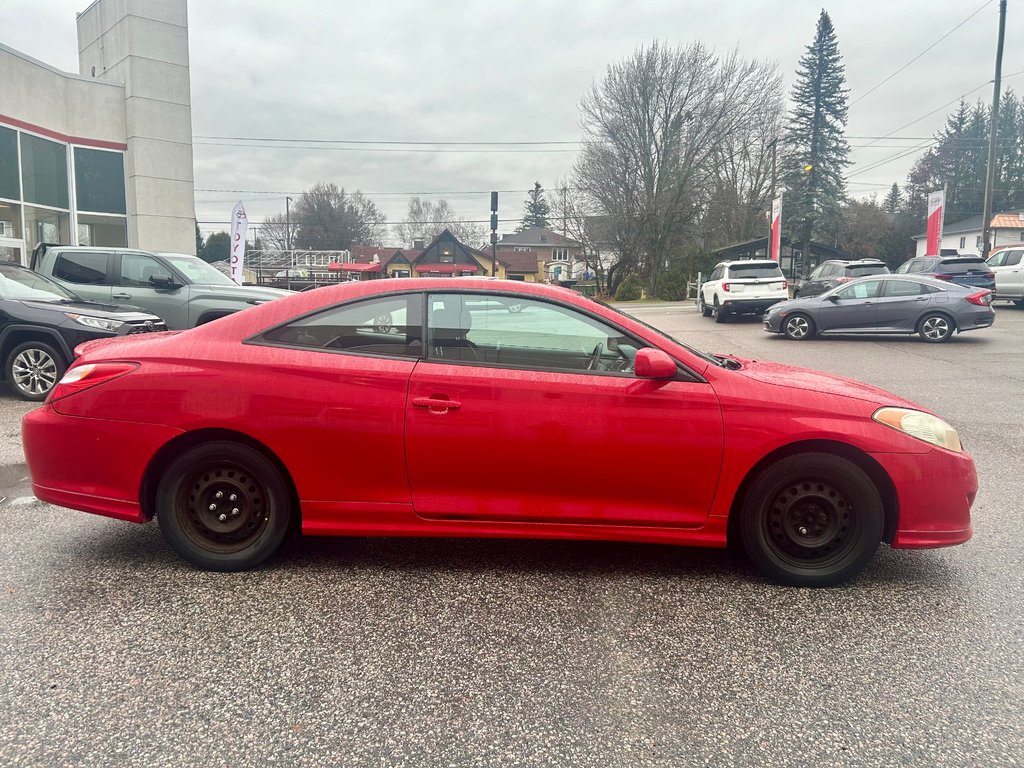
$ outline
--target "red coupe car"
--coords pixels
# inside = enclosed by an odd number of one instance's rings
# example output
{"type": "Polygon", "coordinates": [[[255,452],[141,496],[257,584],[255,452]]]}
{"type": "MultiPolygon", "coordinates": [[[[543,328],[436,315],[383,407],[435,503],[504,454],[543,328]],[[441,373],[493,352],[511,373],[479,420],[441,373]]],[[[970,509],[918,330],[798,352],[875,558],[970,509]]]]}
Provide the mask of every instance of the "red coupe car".
{"type": "Polygon", "coordinates": [[[859,573],[882,541],[899,548],[941,547],[968,541],[976,471],[953,428],[926,409],[882,390],[833,375],[794,367],[696,351],[627,315],[568,290],[526,283],[450,278],[374,280],[324,288],[268,303],[191,330],[81,344],[77,358],[43,406],[24,417],[23,441],[36,495],[47,502],[138,523],[155,518],[175,551],[200,568],[229,571],[254,567],[274,554],[291,528],[309,535],[447,536],[602,539],[720,547],[737,537],[761,572],[780,583],[808,586],[837,584],[859,573]]]}

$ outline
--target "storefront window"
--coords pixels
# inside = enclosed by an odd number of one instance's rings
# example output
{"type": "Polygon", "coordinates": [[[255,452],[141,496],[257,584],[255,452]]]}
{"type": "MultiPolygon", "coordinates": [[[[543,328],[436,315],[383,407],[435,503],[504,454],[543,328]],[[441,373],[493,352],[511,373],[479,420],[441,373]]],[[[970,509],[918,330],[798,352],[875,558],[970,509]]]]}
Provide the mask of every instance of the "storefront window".
{"type": "Polygon", "coordinates": [[[18,175],[17,134],[15,130],[0,126],[0,198],[20,199],[20,189],[18,175]]]}
{"type": "Polygon", "coordinates": [[[10,203],[0,202],[0,238],[21,239],[21,221],[20,206],[10,203]]]}
{"type": "Polygon", "coordinates": [[[69,205],[66,145],[40,138],[29,134],[21,133],[22,177],[25,202],[67,209],[69,205]]]}
{"type": "Polygon", "coordinates": [[[119,152],[80,148],[74,148],[75,164],[76,204],[77,210],[119,214],[126,214],[123,154],[119,152]]]}
{"type": "Polygon", "coordinates": [[[27,248],[30,253],[39,242],[66,244],[70,242],[70,217],[68,213],[42,209],[25,206],[25,237],[27,248]]]}
{"type": "Polygon", "coordinates": [[[127,247],[127,230],[126,219],[122,217],[100,216],[85,214],[78,214],[78,244],[84,246],[127,247]]]}

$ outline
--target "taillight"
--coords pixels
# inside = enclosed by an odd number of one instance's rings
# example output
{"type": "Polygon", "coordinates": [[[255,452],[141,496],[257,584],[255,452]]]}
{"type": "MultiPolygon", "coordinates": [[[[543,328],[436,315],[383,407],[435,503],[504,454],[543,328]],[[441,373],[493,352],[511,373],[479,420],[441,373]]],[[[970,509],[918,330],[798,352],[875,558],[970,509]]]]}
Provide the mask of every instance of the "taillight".
{"type": "Polygon", "coordinates": [[[788,281],[783,279],[781,289],[784,290],[788,289],[788,281]]]}
{"type": "Polygon", "coordinates": [[[991,272],[989,272],[984,274],[985,279],[995,279],[995,273],[991,272]]]}
{"type": "Polygon", "coordinates": [[[136,363],[119,363],[103,363],[78,365],[69,369],[51,391],[45,402],[50,403],[112,380],[127,374],[135,370],[140,366],[136,363]]]}
{"type": "Polygon", "coordinates": [[[722,284],[723,291],[728,292],[730,291],[730,284],[726,282],[722,284]]]}
{"type": "Polygon", "coordinates": [[[949,274],[933,274],[932,277],[940,280],[949,281],[953,281],[953,276],[949,274]]]}
{"type": "Polygon", "coordinates": [[[992,295],[990,291],[984,290],[966,297],[967,301],[973,304],[981,306],[990,306],[992,301],[992,295]]]}
{"type": "Polygon", "coordinates": [[[838,277],[836,282],[840,284],[844,283],[849,282],[855,278],[849,277],[844,277],[846,276],[842,277],[838,277]]]}

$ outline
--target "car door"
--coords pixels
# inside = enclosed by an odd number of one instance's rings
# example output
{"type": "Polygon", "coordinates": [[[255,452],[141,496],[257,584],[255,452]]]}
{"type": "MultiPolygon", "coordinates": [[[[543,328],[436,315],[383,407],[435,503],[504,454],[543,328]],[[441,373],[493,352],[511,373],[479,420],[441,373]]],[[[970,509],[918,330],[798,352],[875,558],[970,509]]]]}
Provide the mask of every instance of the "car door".
{"type": "Polygon", "coordinates": [[[827,288],[826,279],[833,265],[823,264],[813,270],[806,281],[800,287],[800,296],[812,296],[822,294],[827,288]]]}
{"type": "Polygon", "coordinates": [[[881,281],[882,289],[877,297],[875,325],[879,330],[887,330],[913,332],[916,328],[918,319],[930,304],[931,291],[923,284],[913,280],[889,279],[881,281]]]}
{"type": "Polygon", "coordinates": [[[53,264],[52,277],[86,300],[107,304],[111,304],[111,272],[112,254],[106,251],[96,250],[74,250],[72,251],[58,251],[53,264]]]}
{"type": "Polygon", "coordinates": [[[1007,249],[993,256],[988,262],[989,267],[995,275],[996,289],[996,295],[1000,298],[1006,298],[1019,299],[1024,297],[1024,274],[1021,263],[1024,249],[1007,249]]]}
{"type": "Polygon", "coordinates": [[[722,417],[717,397],[707,383],[681,372],[677,380],[639,380],[632,374],[632,358],[644,343],[577,309],[547,301],[521,300],[524,311],[516,313],[486,308],[476,295],[436,294],[429,297],[427,356],[411,374],[406,426],[406,452],[414,508],[420,516],[462,520],[552,523],[695,526],[705,523],[720,473],[723,445],[722,417]]]}
{"type": "Polygon", "coordinates": [[[818,329],[822,331],[844,331],[866,330],[874,327],[876,315],[876,298],[879,291],[879,280],[856,280],[831,294],[819,305],[817,321],[818,329]]]}
{"type": "Polygon", "coordinates": [[[162,318],[170,330],[181,330],[190,327],[188,320],[189,287],[181,277],[170,269],[164,262],[148,254],[127,252],[119,254],[115,268],[115,283],[111,296],[114,303],[138,306],[162,318]],[[172,287],[158,287],[149,280],[153,275],[165,275],[173,278],[172,287]]]}

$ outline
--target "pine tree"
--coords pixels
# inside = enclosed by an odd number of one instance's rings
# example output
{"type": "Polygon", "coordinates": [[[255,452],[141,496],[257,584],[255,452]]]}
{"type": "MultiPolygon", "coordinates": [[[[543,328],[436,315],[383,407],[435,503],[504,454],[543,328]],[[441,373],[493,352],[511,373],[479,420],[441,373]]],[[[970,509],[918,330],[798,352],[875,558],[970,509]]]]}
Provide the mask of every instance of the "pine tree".
{"type": "Polygon", "coordinates": [[[524,203],[524,215],[519,230],[520,231],[534,227],[548,228],[549,222],[550,206],[546,199],[544,191],[539,181],[536,181],[533,189],[528,192],[528,197],[524,203]]]}
{"type": "MultiPolygon", "coordinates": [[[[849,147],[844,134],[847,117],[847,93],[844,68],[830,16],[823,9],[819,16],[814,40],[801,59],[791,99],[794,104],[784,138],[785,152],[784,181],[788,190],[785,220],[789,222],[788,228],[806,255],[812,237],[832,238],[838,230],[841,210],[845,197],[844,171],[849,164],[849,147]]],[[[809,259],[805,256],[803,266],[805,273],[809,268],[809,259]]]]}
{"type": "Polygon", "coordinates": [[[883,202],[883,208],[886,213],[893,215],[900,209],[902,200],[901,192],[897,183],[893,183],[883,202]]]}
{"type": "Polygon", "coordinates": [[[204,258],[205,249],[205,245],[203,237],[197,222],[196,227],[196,255],[201,258],[204,258]]]}

